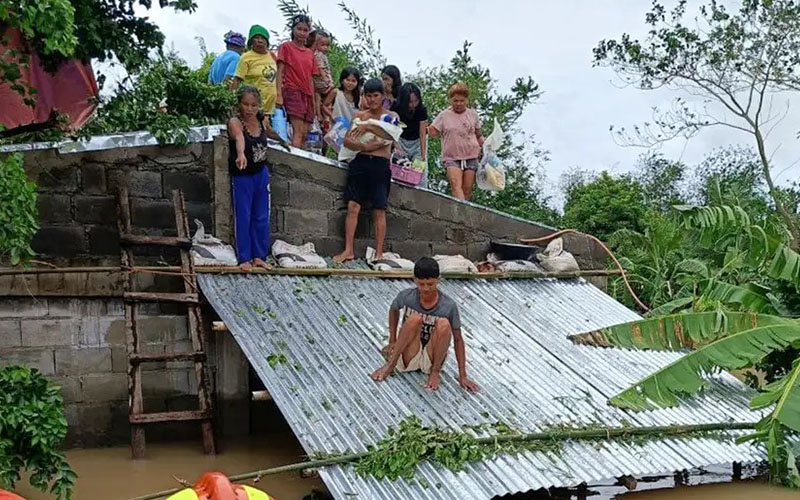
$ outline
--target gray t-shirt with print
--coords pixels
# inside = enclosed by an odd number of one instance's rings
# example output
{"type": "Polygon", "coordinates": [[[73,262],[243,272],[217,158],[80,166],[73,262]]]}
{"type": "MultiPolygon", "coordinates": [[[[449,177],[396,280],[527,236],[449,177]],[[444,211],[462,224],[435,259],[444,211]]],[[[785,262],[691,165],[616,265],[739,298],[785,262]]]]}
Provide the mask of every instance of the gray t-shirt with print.
{"type": "Polygon", "coordinates": [[[420,334],[421,346],[425,346],[429,341],[434,329],[436,320],[440,318],[446,318],[450,323],[451,327],[454,331],[461,328],[460,317],[457,304],[451,298],[440,291],[438,300],[434,308],[426,309],[421,305],[419,292],[415,287],[399,292],[391,305],[391,309],[400,311],[400,326],[410,314],[412,311],[420,314],[423,319],[423,327],[420,334]]]}

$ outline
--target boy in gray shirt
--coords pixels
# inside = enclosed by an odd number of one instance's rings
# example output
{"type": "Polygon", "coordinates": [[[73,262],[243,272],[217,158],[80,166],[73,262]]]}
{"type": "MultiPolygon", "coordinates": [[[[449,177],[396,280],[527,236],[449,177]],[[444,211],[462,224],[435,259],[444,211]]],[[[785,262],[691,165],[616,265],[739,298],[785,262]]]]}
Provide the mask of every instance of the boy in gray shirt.
{"type": "Polygon", "coordinates": [[[406,372],[419,370],[429,375],[424,388],[435,390],[439,387],[440,372],[447,355],[451,339],[454,345],[459,374],[458,379],[461,387],[471,392],[478,391],[478,386],[468,379],[466,369],[466,354],[457,304],[448,296],[438,291],[439,273],[438,263],[430,257],[422,257],[415,263],[414,272],[415,287],[400,292],[391,304],[389,315],[389,323],[390,333],[389,344],[384,350],[388,357],[388,361],[371,375],[375,381],[382,381],[388,378],[396,368],[401,372],[406,372]],[[402,318],[402,325],[398,336],[398,327],[402,318]]]}

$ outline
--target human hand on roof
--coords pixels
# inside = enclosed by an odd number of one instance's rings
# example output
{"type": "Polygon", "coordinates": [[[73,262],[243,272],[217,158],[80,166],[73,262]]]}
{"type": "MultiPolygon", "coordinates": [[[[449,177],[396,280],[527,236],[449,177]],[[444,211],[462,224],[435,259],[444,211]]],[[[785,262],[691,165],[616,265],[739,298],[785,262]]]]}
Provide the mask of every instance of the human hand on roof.
{"type": "Polygon", "coordinates": [[[479,391],[479,386],[467,378],[465,377],[459,377],[459,385],[463,388],[470,392],[474,393],[479,391]]]}

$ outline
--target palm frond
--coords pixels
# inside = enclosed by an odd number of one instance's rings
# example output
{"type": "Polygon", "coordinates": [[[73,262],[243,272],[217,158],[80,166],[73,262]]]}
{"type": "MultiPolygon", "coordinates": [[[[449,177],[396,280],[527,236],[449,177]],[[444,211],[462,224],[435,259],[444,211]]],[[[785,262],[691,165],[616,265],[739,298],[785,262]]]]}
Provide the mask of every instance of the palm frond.
{"type": "Polygon", "coordinates": [[[677,350],[695,347],[715,340],[722,337],[758,327],[791,323],[789,319],[769,315],[744,312],[711,311],[707,312],[671,315],[625,323],[594,331],[568,336],[574,343],[602,347],[617,347],[656,350],[677,350]]]}
{"type": "MultiPolygon", "coordinates": [[[[632,386],[609,400],[610,404],[623,408],[640,411],[678,405],[681,397],[693,395],[708,385],[703,376],[713,372],[715,368],[740,369],[758,362],[772,351],[785,348],[800,339],[800,322],[785,322],[777,325],[763,326],[741,331],[716,340],[692,352],[639,381],[632,386]]],[[[799,402],[792,398],[789,408],[794,409],[794,404],[799,402]]]]}

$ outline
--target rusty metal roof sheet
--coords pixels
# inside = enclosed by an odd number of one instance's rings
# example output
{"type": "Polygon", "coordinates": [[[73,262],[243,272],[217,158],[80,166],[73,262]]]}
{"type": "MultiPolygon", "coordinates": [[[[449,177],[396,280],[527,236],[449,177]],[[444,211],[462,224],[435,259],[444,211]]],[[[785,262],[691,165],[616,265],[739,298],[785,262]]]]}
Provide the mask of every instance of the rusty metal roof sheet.
{"type": "MultiPolygon", "coordinates": [[[[554,424],[623,426],[627,423],[638,426],[709,423],[729,421],[750,422],[761,417],[748,410],[749,389],[728,374],[717,374],[711,389],[676,408],[634,414],[607,405],[607,399],[637,380],[677,358],[678,354],[574,346],[565,336],[631,320],[640,317],[583,280],[526,279],[486,280],[445,280],[440,288],[459,303],[467,349],[469,374],[482,388],[473,396],[460,389],[453,375],[457,372],[453,355],[446,360],[440,391],[431,393],[423,389],[424,377],[419,372],[395,377],[384,383],[374,383],[368,375],[383,362],[379,350],[387,340],[387,307],[397,292],[411,285],[411,281],[368,278],[304,278],[288,276],[199,275],[202,291],[230,329],[308,454],[362,451],[385,436],[388,427],[413,414],[425,425],[456,429],[500,421],[524,432],[536,432],[554,424]],[[288,362],[269,367],[268,356],[283,353],[288,362]]],[[[670,438],[640,443],[568,443],[558,458],[533,451],[514,456],[501,456],[469,465],[464,471],[454,472],[426,463],[418,467],[417,480],[395,482],[358,477],[350,467],[327,467],[320,474],[336,499],[355,498],[369,499],[484,498],[541,488],[590,484],[626,475],[650,475],[731,462],[755,462],[765,458],[759,448],[711,438],[670,438]]]]}

